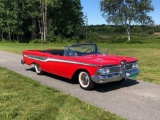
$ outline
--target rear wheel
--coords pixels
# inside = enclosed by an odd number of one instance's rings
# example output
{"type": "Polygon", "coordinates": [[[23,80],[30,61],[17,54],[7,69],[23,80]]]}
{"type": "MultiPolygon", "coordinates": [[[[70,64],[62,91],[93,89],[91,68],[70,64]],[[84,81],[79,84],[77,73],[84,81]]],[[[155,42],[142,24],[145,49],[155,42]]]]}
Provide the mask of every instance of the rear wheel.
{"type": "Polygon", "coordinates": [[[38,75],[42,75],[43,73],[43,72],[39,64],[35,63],[37,64],[34,64],[34,66],[35,70],[38,75]]]}
{"type": "Polygon", "coordinates": [[[87,90],[92,90],[94,88],[94,84],[92,80],[91,79],[90,75],[86,72],[85,71],[81,71],[80,73],[79,71],[79,76],[78,77],[79,83],[81,88],[87,90]]]}

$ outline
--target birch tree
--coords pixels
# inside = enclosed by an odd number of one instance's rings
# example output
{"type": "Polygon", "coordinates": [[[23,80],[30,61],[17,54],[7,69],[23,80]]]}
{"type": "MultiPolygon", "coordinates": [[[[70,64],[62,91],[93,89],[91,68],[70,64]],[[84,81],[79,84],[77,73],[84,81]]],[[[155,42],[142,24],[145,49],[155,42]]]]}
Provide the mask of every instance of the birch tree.
{"type": "Polygon", "coordinates": [[[123,25],[126,30],[128,38],[128,40],[129,42],[131,38],[130,29],[131,24],[139,23],[144,25],[153,22],[151,17],[146,14],[154,10],[153,6],[151,4],[152,0],[103,0],[100,2],[101,10],[102,14],[104,18],[105,18],[107,22],[110,22],[117,25],[123,25]]]}

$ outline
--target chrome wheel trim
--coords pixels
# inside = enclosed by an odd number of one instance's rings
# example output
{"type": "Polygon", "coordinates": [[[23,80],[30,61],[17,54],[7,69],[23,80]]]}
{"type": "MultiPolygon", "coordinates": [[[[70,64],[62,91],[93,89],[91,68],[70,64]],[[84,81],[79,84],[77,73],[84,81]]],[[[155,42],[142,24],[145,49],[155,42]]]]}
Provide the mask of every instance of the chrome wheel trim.
{"type": "Polygon", "coordinates": [[[41,73],[41,69],[39,65],[37,64],[35,64],[35,69],[36,73],[40,74],[41,73]]]}
{"type": "Polygon", "coordinates": [[[90,80],[89,75],[85,72],[80,72],[79,77],[79,81],[80,85],[84,88],[87,88],[89,86],[90,80]]]}

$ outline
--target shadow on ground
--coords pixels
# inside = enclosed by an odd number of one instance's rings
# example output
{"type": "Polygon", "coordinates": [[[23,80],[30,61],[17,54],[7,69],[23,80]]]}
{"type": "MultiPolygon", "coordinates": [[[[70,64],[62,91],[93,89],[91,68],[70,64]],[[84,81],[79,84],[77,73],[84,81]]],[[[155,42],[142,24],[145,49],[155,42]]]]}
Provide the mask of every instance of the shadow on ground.
{"type": "MultiPolygon", "coordinates": [[[[122,82],[115,82],[103,84],[96,84],[96,85],[94,89],[94,91],[101,92],[107,92],[119,89],[126,87],[134,86],[135,85],[140,83],[136,80],[130,79],[128,79],[122,82]]],[[[70,84],[74,84],[72,85],[77,84],[78,86],[78,83],[79,85],[78,80],[71,80],[61,77],[48,73],[44,73],[43,75],[54,79],[55,80],[59,80],[70,84]]],[[[25,70],[35,72],[35,69],[34,68],[30,68],[25,70]]]]}
{"type": "MultiPolygon", "coordinates": [[[[79,84],[78,81],[79,80],[72,80],[65,78],[55,75],[48,73],[44,72],[42,76],[43,76],[43,75],[51,78],[55,80],[58,80],[72,84],[79,84]]],[[[30,69],[26,69],[26,71],[31,71],[36,73],[34,68],[28,68],[30,69]]]]}
{"type": "Polygon", "coordinates": [[[135,85],[140,83],[136,80],[130,79],[128,79],[122,82],[115,82],[103,84],[96,85],[95,90],[95,91],[100,92],[106,92],[115,90],[120,89],[126,87],[134,86],[135,85]]]}

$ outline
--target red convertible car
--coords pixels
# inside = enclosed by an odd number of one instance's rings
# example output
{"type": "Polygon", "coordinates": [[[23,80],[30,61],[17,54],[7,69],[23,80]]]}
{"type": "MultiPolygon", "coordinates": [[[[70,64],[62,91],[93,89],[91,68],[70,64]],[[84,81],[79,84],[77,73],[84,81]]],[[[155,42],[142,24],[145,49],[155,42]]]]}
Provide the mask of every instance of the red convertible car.
{"type": "Polygon", "coordinates": [[[56,75],[73,80],[77,78],[81,87],[82,88],[86,90],[90,90],[94,88],[95,83],[101,84],[111,82],[118,81],[122,81],[126,79],[133,78],[134,78],[138,75],[140,71],[138,69],[138,61],[136,58],[132,57],[120,56],[107,54],[103,54],[101,53],[99,48],[98,48],[97,44],[74,44],[67,47],[66,46],[64,50],[59,49],[59,50],[55,49],[51,50],[27,50],[23,51],[23,58],[21,61],[22,64],[32,65],[33,63],[37,74],[42,74],[43,72],[47,72],[56,75]]]}

